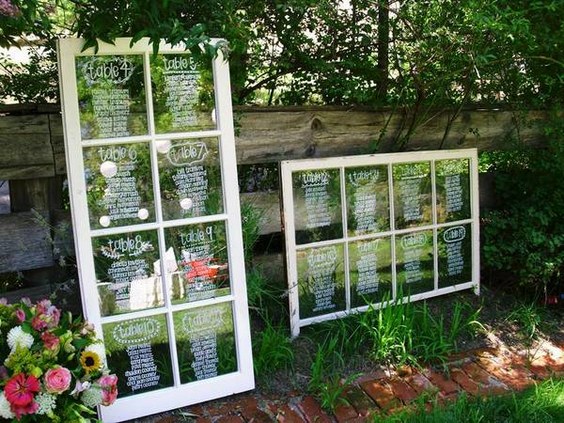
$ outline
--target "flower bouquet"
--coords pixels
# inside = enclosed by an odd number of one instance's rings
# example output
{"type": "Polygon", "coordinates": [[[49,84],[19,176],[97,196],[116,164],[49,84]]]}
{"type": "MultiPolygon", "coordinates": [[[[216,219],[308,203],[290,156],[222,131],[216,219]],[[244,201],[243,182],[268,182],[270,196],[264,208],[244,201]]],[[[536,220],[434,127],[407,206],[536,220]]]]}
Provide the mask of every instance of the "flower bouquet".
{"type": "Polygon", "coordinates": [[[100,405],[111,405],[117,397],[117,376],[111,374],[107,367],[105,351],[102,341],[97,339],[93,327],[80,319],[73,319],[70,313],[63,313],[48,300],[42,300],[34,305],[28,299],[23,299],[17,304],[8,304],[4,299],[0,301],[0,418],[29,422],[88,422],[97,417],[96,407],[100,405]]]}

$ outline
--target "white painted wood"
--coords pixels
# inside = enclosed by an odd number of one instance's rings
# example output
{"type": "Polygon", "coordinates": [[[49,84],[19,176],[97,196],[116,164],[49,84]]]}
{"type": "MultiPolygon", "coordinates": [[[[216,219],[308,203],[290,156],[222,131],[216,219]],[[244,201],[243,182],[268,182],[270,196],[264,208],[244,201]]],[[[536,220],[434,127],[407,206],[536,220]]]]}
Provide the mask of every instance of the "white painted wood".
{"type": "MultiPolygon", "coordinates": [[[[60,39],[58,45],[59,69],[66,153],[76,254],[82,292],[82,299],[85,318],[94,324],[98,334],[102,336],[102,324],[115,323],[135,318],[164,315],[168,326],[174,386],[120,398],[110,407],[101,407],[99,411],[104,422],[119,422],[228,395],[253,389],[254,382],[249,319],[248,313],[240,211],[236,169],[236,158],[228,63],[220,54],[213,62],[217,124],[217,130],[186,132],[167,134],[156,134],[153,112],[149,59],[153,49],[146,38],[130,46],[131,39],[117,39],[114,46],[101,42],[97,54],[91,49],[81,52],[84,41],[79,39],[60,39]],[[157,231],[160,257],[165,257],[164,229],[179,225],[205,223],[224,222],[226,227],[231,294],[216,298],[173,305],[170,300],[166,276],[161,277],[164,305],[161,307],[102,317],[99,307],[91,239],[97,236],[114,235],[130,231],[149,230],[157,231]],[[75,60],[79,56],[93,56],[143,54],[148,131],[146,135],[107,139],[81,140],[75,60]],[[155,206],[157,211],[155,222],[102,229],[90,229],[82,155],[83,147],[130,143],[150,144],[151,168],[155,206]],[[219,147],[225,212],[212,216],[164,221],[162,212],[157,161],[156,141],[163,139],[214,138],[220,139],[219,147]],[[230,304],[233,316],[237,370],[232,373],[185,384],[180,383],[173,319],[172,313],[215,304],[230,304]]],[[[159,53],[181,53],[185,51],[182,46],[171,46],[161,42],[159,53]]],[[[161,260],[161,275],[165,275],[164,260],[161,260]]]]}
{"type": "MultiPolygon", "coordinates": [[[[370,307],[380,308],[384,305],[380,303],[355,308],[351,308],[348,300],[351,294],[347,291],[347,310],[306,318],[300,317],[299,306],[297,260],[297,252],[311,248],[345,243],[345,259],[347,259],[348,244],[355,240],[391,236],[392,278],[392,301],[415,301],[472,288],[479,295],[480,284],[479,249],[479,202],[477,149],[464,149],[460,150],[448,150],[366,155],[315,159],[285,161],[281,162],[282,203],[283,207],[282,218],[286,244],[286,253],[287,275],[289,292],[291,333],[294,337],[299,335],[301,327],[324,321],[345,317],[351,313],[366,311],[370,307]],[[341,175],[347,167],[371,166],[387,164],[388,172],[388,187],[390,207],[389,213],[391,230],[368,235],[349,237],[345,225],[343,236],[334,239],[297,245],[295,240],[296,222],[292,176],[293,172],[329,169],[340,169],[341,175]],[[392,164],[429,162],[431,166],[432,200],[432,223],[406,229],[395,229],[392,164]],[[430,229],[433,233],[433,273],[434,289],[402,298],[397,299],[396,238],[401,235],[430,229]],[[471,217],[454,222],[439,223],[437,219],[435,162],[440,159],[469,159],[470,205],[471,217]],[[439,289],[438,231],[442,228],[455,225],[470,224],[472,229],[471,242],[472,277],[470,281],[439,289]]],[[[345,263],[345,286],[350,292],[350,276],[348,263],[345,263]]],[[[344,187],[341,186],[341,201],[344,202],[344,187]]]]}

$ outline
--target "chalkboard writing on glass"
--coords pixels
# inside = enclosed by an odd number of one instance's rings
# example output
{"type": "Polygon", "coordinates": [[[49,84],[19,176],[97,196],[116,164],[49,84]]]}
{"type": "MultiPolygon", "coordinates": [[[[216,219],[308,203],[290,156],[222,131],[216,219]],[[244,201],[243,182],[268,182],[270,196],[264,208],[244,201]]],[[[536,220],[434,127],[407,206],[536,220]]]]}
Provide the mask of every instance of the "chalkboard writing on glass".
{"type": "Polygon", "coordinates": [[[285,233],[292,334],[299,334],[300,327],[321,321],[343,317],[354,311],[361,311],[399,301],[414,301],[465,289],[479,290],[477,150],[454,150],[344,157],[281,162],[283,199],[282,212],[285,233]]]}

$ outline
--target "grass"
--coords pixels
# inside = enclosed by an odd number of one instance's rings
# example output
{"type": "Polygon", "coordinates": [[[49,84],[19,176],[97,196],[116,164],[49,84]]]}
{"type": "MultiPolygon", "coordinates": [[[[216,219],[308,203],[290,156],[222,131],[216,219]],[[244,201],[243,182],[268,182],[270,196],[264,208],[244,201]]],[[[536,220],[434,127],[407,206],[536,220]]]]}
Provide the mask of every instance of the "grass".
{"type": "Polygon", "coordinates": [[[366,338],[370,340],[369,350],[372,358],[376,361],[399,365],[408,364],[416,365],[422,362],[444,362],[450,354],[457,351],[457,340],[464,335],[470,335],[481,326],[477,319],[479,314],[479,310],[471,310],[469,306],[457,300],[449,311],[450,319],[447,323],[443,314],[436,316],[431,312],[426,302],[414,304],[408,303],[387,303],[385,307],[378,310],[371,308],[364,314],[359,316],[360,324],[364,329],[366,338]]]}
{"type": "Polygon", "coordinates": [[[524,302],[516,305],[506,318],[507,321],[512,322],[518,325],[521,333],[528,342],[532,341],[537,338],[545,316],[544,310],[534,303],[524,303],[524,302]]]}
{"type": "Polygon", "coordinates": [[[275,371],[283,369],[287,370],[292,369],[294,361],[294,351],[290,340],[288,330],[279,326],[275,326],[267,322],[264,329],[253,337],[253,358],[254,370],[258,377],[265,377],[275,371]]]}
{"type": "Polygon", "coordinates": [[[449,423],[453,422],[462,423],[564,423],[564,380],[549,379],[536,386],[525,391],[510,395],[472,399],[466,396],[461,396],[454,402],[442,407],[435,404],[431,410],[427,410],[424,403],[417,404],[416,409],[411,411],[407,410],[391,416],[383,418],[379,416],[376,421],[383,423],[449,423]]]}
{"type": "Polygon", "coordinates": [[[328,336],[324,342],[317,345],[317,350],[311,366],[311,377],[308,386],[308,390],[319,399],[321,407],[333,413],[337,407],[342,404],[347,404],[347,400],[342,395],[347,388],[360,374],[355,374],[350,375],[346,378],[342,378],[342,371],[346,364],[340,337],[328,336]]]}
{"type": "Polygon", "coordinates": [[[433,313],[426,302],[412,304],[408,302],[394,304],[389,300],[385,307],[379,309],[369,308],[367,312],[352,315],[347,318],[318,324],[314,329],[305,330],[303,335],[309,338],[315,352],[311,361],[308,391],[320,401],[322,407],[331,412],[341,403],[340,395],[359,374],[354,374],[346,379],[343,375],[349,374],[355,362],[369,361],[397,365],[409,364],[417,366],[424,362],[445,362],[448,356],[457,350],[457,342],[460,337],[470,335],[479,324],[476,320],[480,310],[471,310],[469,305],[457,300],[449,310],[450,317],[448,321],[443,314],[433,313]]]}

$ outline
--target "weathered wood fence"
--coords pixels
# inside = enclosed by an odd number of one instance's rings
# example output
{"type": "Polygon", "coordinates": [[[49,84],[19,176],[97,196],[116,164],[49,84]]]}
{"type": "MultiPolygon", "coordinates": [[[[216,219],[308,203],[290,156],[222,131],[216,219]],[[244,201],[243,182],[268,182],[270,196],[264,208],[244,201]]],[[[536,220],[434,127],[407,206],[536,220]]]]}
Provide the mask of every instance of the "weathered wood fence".
{"type": "MultiPolygon", "coordinates": [[[[537,126],[527,125],[523,123],[544,118],[541,112],[530,112],[524,116],[501,110],[464,110],[455,115],[450,111],[439,111],[417,120],[408,113],[385,110],[370,110],[323,107],[319,108],[235,108],[237,160],[239,164],[260,164],[292,159],[336,156],[397,151],[400,147],[405,150],[426,150],[476,147],[481,150],[506,148],[507,139],[518,132],[520,141],[528,143],[541,143],[542,138],[537,126]]],[[[63,210],[63,188],[65,177],[65,160],[62,123],[59,111],[54,107],[44,107],[27,114],[4,106],[0,111],[0,180],[8,180],[10,185],[11,214],[0,215],[0,273],[51,267],[61,255],[72,254],[72,236],[69,213],[63,210]]],[[[261,234],[280,232],[280,218],[278,194],[274,192],[242,193],[242,201],[251,203],[262,211],[261,234]]],[[[480,188],[487,188],[487,180],[483,178],[480,188]]],[[[481,196],[481,203],[486,202],[487,196],[481,196]]]]}

